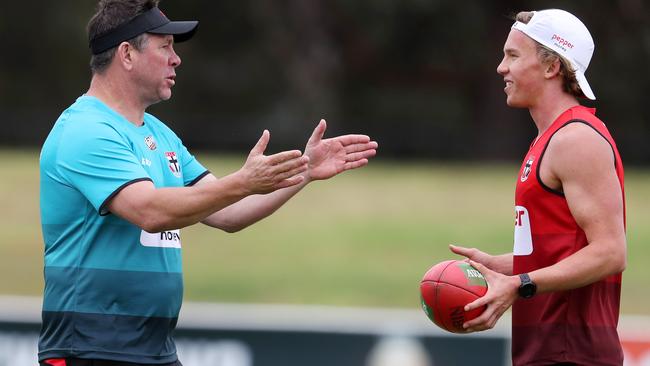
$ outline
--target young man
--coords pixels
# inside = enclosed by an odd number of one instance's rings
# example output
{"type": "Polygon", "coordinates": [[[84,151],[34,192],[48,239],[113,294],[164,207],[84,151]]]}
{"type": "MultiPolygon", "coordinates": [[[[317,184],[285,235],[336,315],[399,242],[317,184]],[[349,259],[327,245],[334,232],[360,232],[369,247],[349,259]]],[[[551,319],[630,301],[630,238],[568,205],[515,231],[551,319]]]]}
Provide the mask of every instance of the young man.
{"type": "Polygon", "coordinates": [[[504,79],[508,106],[528,109],[539,132],[524,159],[517,182],[515,197],[515,237],[513,253],[495,256],[473,249],[451,246],[451,251],[470,258],[470,263],[482,272],[490,286],[485,296],[467,305],[466,311],[487,305],[486,311],[479,317],[464,324],[468,332],[491,329],[504,312],[512,305],[512,357],[514,365],[623,365],[623,356],[616,329],[618,321],[622,272],[626,264],[625,216],[623,166],[615,144],[605,125],[594,114],[596,110],[580,106],[577,97],[596,99],[584,75],[595,48],[590,33],[581,21],[570,13],[558,9],[519,13],[505,43],[503,59],[496,70],[504,79]]]}
{"type": "Polygon", "coordinates": [[[172,337],[182,300],[181,237],[179,229],[200,222],[230,232],[240,230],[271,214],[311,181],[330,178],[344,171],[364,166],[376,152],[377,144],[364,135],[349,135],[322,140],[326,127],[322,119],[308,141],[304,152],[288,151],[268,156],[264,155],[270,132],[264,132],[240,170],[219,179],[213,176],[191,155],[178,137],[162,122],[144,111],[151,105],[170,98],[180,60],[174,49],[174,44],[192,38],[198,22],[170,22],[158,8],[158,0],[100,0],[97,12],[89,22],[92,79],[89,90],[59,117],[43,146],[41,154],[41,215],[45,249],[43,324],[39,345],[39,360],[42,365],[69,366],[92,365],[180,365],[172,337]]]}

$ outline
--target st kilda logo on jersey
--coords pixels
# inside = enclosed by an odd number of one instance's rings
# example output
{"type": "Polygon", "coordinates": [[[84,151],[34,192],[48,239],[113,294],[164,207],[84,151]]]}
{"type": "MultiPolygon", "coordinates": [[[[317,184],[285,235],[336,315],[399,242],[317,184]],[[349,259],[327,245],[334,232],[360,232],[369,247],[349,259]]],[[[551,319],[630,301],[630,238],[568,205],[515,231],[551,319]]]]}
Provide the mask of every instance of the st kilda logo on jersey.
{"type": "Polygon", "coordinates": [[[533,164],[535,158],[534,156],[530,156],[528,160],[527,160],[521,176],[520,178],[521,182],[525,182],[527,180],[532,168],[532,164],[533,164]]]}
{"type": "Polygon", "coordinates": [[[175,152],[165,152],[165,155],[168,161],[168,166],[174,176],[180,178],[181,174],[181,170],[180,165],[175,152]]]}

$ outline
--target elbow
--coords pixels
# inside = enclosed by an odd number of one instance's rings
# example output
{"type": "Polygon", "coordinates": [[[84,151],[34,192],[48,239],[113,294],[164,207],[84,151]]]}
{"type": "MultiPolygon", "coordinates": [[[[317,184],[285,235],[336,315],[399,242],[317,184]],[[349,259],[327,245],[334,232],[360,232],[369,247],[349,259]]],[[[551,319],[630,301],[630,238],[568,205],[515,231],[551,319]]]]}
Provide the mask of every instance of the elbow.
{"type": "Polygon", "coordinates": [[[240,231],[246,228],[252,224],[252,222],[248,222],[244,220],[234,219],[236,218],[231,217],[232,215],[225,214],[221,211],[208,217],[201,222],[205,224],[223,231],[227,233],[235,233],[240,231]]]}
{"type": "Polygon", "coordinates": [[[221,230],[228,233],[236,233],[244,229],[250,225],[238,224],[240,225],[234,224],[225,224],[220,227],[221,230]]]}
{"type": "Polygon", "coordinates": [[[616,263],[617,267],[616,268],[615,273],[621,273],[626,269],[627,263],[627,258],[625,253],[621,254],[623,255],[620,255],[616,263]]]}
{"type": "Polygon", "coordinates": [[[174,224],[171,220],[167,220],[164,218],[157,218],[153,215],[147,215],[140,220],[136,225],[145,231],[151,233],[156,233],[168,230],[177,229],[174,224]]]}
{"type": "Polygon", "coordinates": [[[622,273],[626,269],[627,263],[627,256],[625,246],[623,246],[622,249],[614,251],[609,257],[610,274],[615,274],[622,273]]]}
{"type": "Polygon", "coordinates": [[[141,223],[137,225],[143,230],[149,233],[155,233],[160,232],[165,230],[166,228],[163,224],[154,220],[145,220],[141,223]]]}

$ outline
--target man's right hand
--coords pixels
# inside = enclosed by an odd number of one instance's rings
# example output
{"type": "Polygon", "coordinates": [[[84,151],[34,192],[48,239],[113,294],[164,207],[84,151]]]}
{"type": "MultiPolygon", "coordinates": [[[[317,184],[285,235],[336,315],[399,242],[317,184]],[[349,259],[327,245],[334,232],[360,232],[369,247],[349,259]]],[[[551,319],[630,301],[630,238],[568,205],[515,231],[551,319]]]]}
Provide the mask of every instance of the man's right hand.
{"type": "Polygon", "coordinates": [[[264,130],[263,134],[255,146],[251,150],[245,163],[238,173],[242,175],[244,183],[251,194],[264,194],[272,192],[276,190],[300,184],[305,178],[300,174],[307,170],[309,159],[307,156],[303,156],[301,150],[294,150],[281,152],[273,155],[265,156],[264,152],[268,145],[270,138],[270,134],[268,130],[264,130]]]}

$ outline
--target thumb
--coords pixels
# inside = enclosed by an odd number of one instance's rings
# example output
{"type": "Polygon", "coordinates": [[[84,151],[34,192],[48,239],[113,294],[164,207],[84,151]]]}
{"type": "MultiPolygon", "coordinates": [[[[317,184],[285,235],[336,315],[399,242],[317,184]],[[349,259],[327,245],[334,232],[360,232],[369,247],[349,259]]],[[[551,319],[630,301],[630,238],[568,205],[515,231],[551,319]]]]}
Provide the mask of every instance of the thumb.
{"type": "Polygon", "coordinates": [[[467,248],[460,246],[455,245],[453,244],[449,244],[449,248],[453,253],[464,256],[469,258],[471,255],[470,250],[467,248]]]}
{"type": "Polygon", "coordinates": [[[250,153],[250,155],[259,155],[263,154],[267,146],[270,139],[270,135],[269,131],[265,129],[262,135],[256,144],[253,148],[250,153]]]}
{"type": "Polygon", "coordinates": [[[326,121],[322,118],[319,123],[315,129],[314,130],[308,141],[308,144],[313,144],[317,143],[321,140],[324,135],[325,131],[327,127],[326,121]]]}

